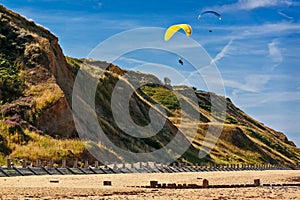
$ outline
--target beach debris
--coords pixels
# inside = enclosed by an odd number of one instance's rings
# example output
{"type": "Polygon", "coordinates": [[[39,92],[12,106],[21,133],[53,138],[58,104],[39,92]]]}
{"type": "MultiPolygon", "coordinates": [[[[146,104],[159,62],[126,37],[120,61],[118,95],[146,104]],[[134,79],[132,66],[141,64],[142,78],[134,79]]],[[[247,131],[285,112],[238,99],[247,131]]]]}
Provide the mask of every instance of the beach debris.
{"type": "Polygon", "coordinates": [[[110,181],[103,181],[103,185],[106,186],[111,186],[112,184],[112,182],[110,181]]]}
{"type": "Polygon", "coordinates": [[[205,180],[204,178],[202,187],[204,188],[208,188],[209,184],[209,182],[206,178],[205,180]]]}
{"type": "Polygon", "coordinates": [[[50,182],[51,183],[59,183],[59,180],[55,179],[51,179],[50,182]]]}
{"type": "Polygon", "coordinates": [[[297,177],[291,177],[287,179],[287,181],[292,182],[300,182],[300,176],[295,176],[297,177]]]}
{"type": "Polygon", "coordinates": [[[155,188],[157,186],[158,182],[159,181],[150,181],[150,186],[151,188],[155,188]]]}
{"type": "Polygon", "coordinates": [[[259,185],[260,187],[260,179],[254,179],[254,185],[258,187],[259,185]]]}

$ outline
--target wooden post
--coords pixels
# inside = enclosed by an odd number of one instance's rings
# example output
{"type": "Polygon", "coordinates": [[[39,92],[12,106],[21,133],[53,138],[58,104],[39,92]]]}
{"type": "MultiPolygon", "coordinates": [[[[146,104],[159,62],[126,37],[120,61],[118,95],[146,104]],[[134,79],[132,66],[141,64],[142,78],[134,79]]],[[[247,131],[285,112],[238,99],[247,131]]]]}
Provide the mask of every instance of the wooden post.
{"type": "Polygon", "coordinates": [[[60,167],[65,168],[66,168],[66,160],[64,160],[66,159],[62,160],[62,166],[60,167]]]}
{"type": "Polygon", "coordinates": [[[10,169],[11,167],[11,159],[9,158],[7,158],[7,168],[10,169]]]}
{"type": "Polygon", "coordinates": [[[204,178],[202,187],[204,188],[208,188],[209,182],[206,178],[205,180],[204,178]]]}
{"type": "Polygon", "coordinates": [[[99,161],[95,161],[95,168],[99,168],[99,161]]]}
{"type": "Polygon", "coordinates": [[[118,167],[117,168],[117,163],[114,163],[113,165],[113,169],[117,169],[118,167]]]}
{"type": "Polygon", "coordinates": [[[180,162],[178,162],[178,167],[181,168],[182,167],[182,163],[180,162]]]}
{"type": "Polygon", "coordinates": [[[54,163],[55,162],[51,159],[49,163],[49,168],[53,168],[54,163]]]}
{"type": "Polygon", "coordinates": [[[73,168],[77,168],[78,166],[78,160],[76,160],[78,159],[74,160],[73,168]]]}
{"type": "Polygon", "coordinates": [[[111,181],[103,181],[103,185],[106,186],[111,186],[112,185],[111,181]]]}
{"type": "Polygon", "coordinates": [[[142,168],[143,167],[142,162],[139,162],[139,168],[142,168]]]}
{"type": "Polygon", "coordinates": [[[36,165],[37,167],[41,167],[41,160],[39,159],[36,160],[36,165]]]}
{"type": "Polygon", "coordinates": [[[23,159],[21,160],[22,168],[26,168],[27,167],[27,163],[26,159],[23,159]]]}
{"type": "Polygon", "coordinates": [[[254,185],[258,187],[259,185],[260,187],[260,179],[254,179],[254,185]]]}
{"type": "Polygon", "coordinates": [[[86,160],[84,166],[84,167],[86,170],[89,166],[89,164],[88,160],[86,160]]]}
{"type": "Polygon", "coordinates": [[[150,181],[150,186],[151,188],[155,188],[157,186],[158,182],[159,181],[150,181]]]}

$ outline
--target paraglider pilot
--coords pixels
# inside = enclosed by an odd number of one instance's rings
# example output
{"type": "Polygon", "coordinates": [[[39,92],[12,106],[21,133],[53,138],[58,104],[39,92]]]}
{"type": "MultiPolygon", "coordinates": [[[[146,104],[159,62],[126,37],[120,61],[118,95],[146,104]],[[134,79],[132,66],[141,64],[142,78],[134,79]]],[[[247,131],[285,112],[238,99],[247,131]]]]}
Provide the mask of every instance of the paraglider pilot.
{"type": "Polygon", "coordinates": [[[181,57],[178,62],[182,65],[183,65],[183,62],[181,57]]]}

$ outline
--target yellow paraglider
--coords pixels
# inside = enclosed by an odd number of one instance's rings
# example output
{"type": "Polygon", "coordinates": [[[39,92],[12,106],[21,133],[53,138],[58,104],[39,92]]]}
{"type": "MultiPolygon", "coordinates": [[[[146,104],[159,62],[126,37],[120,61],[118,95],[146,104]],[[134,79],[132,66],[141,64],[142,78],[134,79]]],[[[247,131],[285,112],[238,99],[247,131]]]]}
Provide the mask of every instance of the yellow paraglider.
{"type": "Polygon", "coordinates": [[[186,36],[190,36],[192,33],[192,29],[190,25],[186,24],[175,24],[177,25],[173,25],[169,27],[165,33],[164,38],[165,41],[168,41],[175,33],[181,29],[183,29],[186,34],[186,36]]]}

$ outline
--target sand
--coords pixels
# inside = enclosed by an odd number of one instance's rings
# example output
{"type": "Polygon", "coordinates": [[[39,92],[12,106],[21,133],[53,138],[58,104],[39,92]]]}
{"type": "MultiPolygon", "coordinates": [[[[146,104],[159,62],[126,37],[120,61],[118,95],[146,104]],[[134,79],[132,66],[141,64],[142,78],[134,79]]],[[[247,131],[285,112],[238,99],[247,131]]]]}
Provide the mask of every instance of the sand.
{"type": "Polygon", "coordinates": [[[196,172],[174,173],[156,173],[134,174],[111,174],[89,175],[65,175],[14,177],[4,177],[0,178],[0,199],[163,199],[209,199],[207,200],[243,199],[300,199],[300,187],[286,187],[288,186],[272,187],[240,188],[202,189],[164,189],[138,188],[133,186],[147,186],[151,180],[155,180],[161,183],[192,184],[190,183],[201,184],[203,179],[208,179],[210,184],[252,184],[254,179],[260,179],[261,184],[268,183],[300,183],[297,179],[292,180],[293,177],[300,177],[300,170],[267,170],[265,171],[250,171],[196,172]],[[111,181],[113,186],[104,186],[102,181],[111,181]]]}

